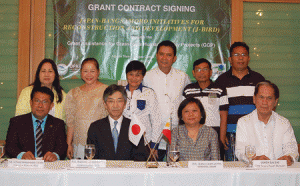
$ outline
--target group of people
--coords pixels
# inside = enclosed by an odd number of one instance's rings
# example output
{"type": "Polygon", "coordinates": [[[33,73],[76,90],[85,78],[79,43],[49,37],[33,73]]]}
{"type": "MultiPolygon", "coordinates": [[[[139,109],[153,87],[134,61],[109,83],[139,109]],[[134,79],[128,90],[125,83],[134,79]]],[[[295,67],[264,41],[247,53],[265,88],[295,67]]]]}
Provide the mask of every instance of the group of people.
{"type": "Polygon", "coordinates": [[[197,82],[192,83],[186,73],[172,67],[176,60],[176,47],[174,43],[168,40],[160,43],[157,48],[156,58],[158,67],[147,72],[144,64],[139,61],[131,61],[126,68],[127,86],[112,85],[108,86],[98,80],[100,72],[98,60],[91,58],[87,58],[82,62],[80,72],[84,84],[71,90],[66,94],[60,85],[58,72],[54,60],[44,59],[38,66],[34,83],[21,92],[16,108],[16,116],[11,118],[6,140],[6,156],[22,159],[34,159],[41,156],[46,161],[53,161],[68,158],[84,159],[84,145],[89,144],[94,144],[96,149],[95,159],[120,160],[134,160],[145,161],[151,152],[162,162],[169,146],[178,145],[180,153],[180,160],[184,161],[193,160],[222,160],[231,161],[235,159],[245,160],[245,146],[251,145],[256,147],[256,159],[280,159],[287,160],[288,165],[299,159],[297,144],[293,130],[288,120],[274,112],[279,98],[279,91],[276,85],[264,79],[262,75],[251,70],[248,66],[250,60],[249,53],[249,48],[245,42],[236,42],[231,45],[229,61],[232,67],[214,82],[210,80],[212,73],[211,63],[206,59],[202,58],[194,61],[192,73],[197,82]],[[134,145],[129,139],[130,122],[135,116],[145,127],[145,134],[140,140],[138,145],[134,145]],[[172,125],[172,138],[170,142],[160,136],[167,122],[172,125]],[[67,126],[67,133],[65,129],[65,122],[67,126]]]}

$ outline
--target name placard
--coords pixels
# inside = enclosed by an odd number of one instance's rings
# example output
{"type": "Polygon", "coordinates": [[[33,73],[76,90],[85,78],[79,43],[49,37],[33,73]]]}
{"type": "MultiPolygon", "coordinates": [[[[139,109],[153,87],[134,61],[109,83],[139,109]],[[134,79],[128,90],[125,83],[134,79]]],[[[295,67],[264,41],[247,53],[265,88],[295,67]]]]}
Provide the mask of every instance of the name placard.
{"type": "Polygon", "coordinates": [[[105,168],[106,166],[106,160],[71,160],[71,164],[70,166],[74,168],[105,168]]]}
{"type": "Polygon", "coordinates": [[[287,161],[285,160],[253,160],[253,167],[256,168],[272,168],[270,169],[277,168],[287,168],[287,161]]]}
{"type": "Polygon", "coordinates": [[[223,161],[189,161],[188,164],[188,168],[202,168],[223,169],[223,161]]]}
{"type": "Polygon", "coordinates": [[[13,168],[38,168],[43,169],[44,167],[44,160],[25,160],[13,159],[9,159],[8,161],[8,165],[6,166],[13,168]]]}

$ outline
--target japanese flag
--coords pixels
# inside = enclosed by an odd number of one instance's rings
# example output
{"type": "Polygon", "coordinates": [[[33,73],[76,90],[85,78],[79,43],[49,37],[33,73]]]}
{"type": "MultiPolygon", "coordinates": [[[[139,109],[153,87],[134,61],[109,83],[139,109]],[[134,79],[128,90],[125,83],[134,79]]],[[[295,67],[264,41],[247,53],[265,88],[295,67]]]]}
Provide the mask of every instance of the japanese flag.
{"type": "Polygon", "coordinates": [[[128,133],[129,139],[133,144],[137,146],[139,143],[142,136],[145,131],[145,126],[141,123],[140,122],[136,116],[137,115],[133,115],[133,117],[132,117],[129,129],[129,135],[128,133]]]}

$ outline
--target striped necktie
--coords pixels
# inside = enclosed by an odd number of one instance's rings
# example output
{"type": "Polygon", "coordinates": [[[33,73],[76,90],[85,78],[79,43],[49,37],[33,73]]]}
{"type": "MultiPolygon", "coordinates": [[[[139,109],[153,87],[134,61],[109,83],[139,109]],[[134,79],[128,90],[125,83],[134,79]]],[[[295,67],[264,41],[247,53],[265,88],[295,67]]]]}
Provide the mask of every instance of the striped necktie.
{"type": "Polygon", "coordinates": [[[118,141],[118,132],[116,128],[116,126],[118,122],[119,121],[114,121],[114,127],[112,131],[112,136],[114,141],[114,145],[115,151],[116,153],[118,141]]]}
{"type": "Polygon", "coordinates": [[[36,143],[37,157],[42,157],[42,144],[43,134],[42,130],[41,125],[43,122],[43,120],[36,120],[37,124],[38,124],[36,130],[36,143]]]}

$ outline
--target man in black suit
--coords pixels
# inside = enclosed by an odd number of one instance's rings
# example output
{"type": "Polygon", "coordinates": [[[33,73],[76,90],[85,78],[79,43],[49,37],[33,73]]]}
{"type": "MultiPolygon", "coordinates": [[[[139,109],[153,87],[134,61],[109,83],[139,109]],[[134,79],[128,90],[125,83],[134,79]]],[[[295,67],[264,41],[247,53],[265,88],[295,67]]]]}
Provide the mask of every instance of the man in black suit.
{"type": "Polygon", "coordinates": [[[107,117],[96,121],[92,123],[88,131],[87,144],[94,144],[96,149],[95,159],[118,160],[129,160],[146,161],[146,156],[144,142],[142,137],[137,147],[129,141],[128,133],[130,124],[130,120],[122,115],[124,109],[126,105],[127,95],[124,87],[116,85],[110,85],[104,92],[103,99],[105,103],[105,106],[109,114],[107,117]]]}
{"type": "Polygon", "coordinates": [[[6,155],[12,158],[35,160],[38,157],[43,157],[43,160],[50,162],[65,158],[67,146],[66,139],[65,125],[64,121],[54,117],[48,114],[53,106],[54,94],[49,88],[45,87],[36,87],[32,90],[30,103],[32,112],[27,114],[14,117],[10,119],[10,123],[7,134],[6,141],[5,151],[6,155]]]}

